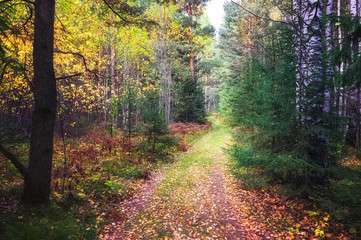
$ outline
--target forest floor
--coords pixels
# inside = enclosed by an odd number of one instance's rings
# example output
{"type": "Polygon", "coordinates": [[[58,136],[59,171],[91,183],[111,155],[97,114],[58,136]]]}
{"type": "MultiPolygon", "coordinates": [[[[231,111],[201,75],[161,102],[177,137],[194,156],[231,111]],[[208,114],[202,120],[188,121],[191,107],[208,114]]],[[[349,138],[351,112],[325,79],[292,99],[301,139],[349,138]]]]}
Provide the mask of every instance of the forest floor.
{"type": "Polygon", "coordinates": [[[189,151],[178,157],[176,162],[153,175],[138,195],[120,204],[121,216],[118,221],[106,226],[100,238],[105,240],[120,239],[319,239],[323,238],[350,239],[342,234],[335,234],[342,226],[331,224],[327,213],[317,211],[315,207],[301,200],[291,200],[265,190],[254,190],[246,188],[242,183],[233,176],[231,170],[234,164],[227,156],[224,151],[231,142],[231,129],[215,121],[211,129],[197,141],[189,151]]]}

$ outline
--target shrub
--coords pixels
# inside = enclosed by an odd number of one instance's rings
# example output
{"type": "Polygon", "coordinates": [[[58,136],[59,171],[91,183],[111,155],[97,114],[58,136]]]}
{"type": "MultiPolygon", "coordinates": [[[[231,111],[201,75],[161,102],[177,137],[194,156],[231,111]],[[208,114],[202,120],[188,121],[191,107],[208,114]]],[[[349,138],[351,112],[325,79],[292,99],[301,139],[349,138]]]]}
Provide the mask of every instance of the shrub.
{"type": "Polygon", "coordinates": [[[144,171],[140,168],[136,166],[130,166],[125,164],[121,164],[119,161],[115,160],[110,160],[102,163],[103,168],[108,172],[113,175],[114,175],[128,179],[139,179],[145,176],[143,176],[144,171]]]}

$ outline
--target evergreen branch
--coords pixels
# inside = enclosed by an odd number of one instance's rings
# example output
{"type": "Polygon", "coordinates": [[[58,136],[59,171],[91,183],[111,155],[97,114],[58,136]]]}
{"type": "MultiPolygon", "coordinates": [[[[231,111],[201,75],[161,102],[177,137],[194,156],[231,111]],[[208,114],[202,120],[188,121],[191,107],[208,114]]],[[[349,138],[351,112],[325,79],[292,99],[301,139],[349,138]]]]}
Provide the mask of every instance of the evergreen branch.
{"type": "Polygon", "coordinates": [[[0,151],[5,157],[9,159],[18,170],[20,173],[24,178],[28,175],[27,170],[25,167],[15,155],[9,151],[0,143],[0,151]]]}

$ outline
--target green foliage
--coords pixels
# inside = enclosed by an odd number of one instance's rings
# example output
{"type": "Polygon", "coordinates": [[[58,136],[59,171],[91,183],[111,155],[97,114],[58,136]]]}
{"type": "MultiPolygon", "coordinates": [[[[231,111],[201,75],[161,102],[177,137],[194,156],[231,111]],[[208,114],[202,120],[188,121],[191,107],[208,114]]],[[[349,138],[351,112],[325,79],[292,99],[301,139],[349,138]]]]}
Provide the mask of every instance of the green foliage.
{"type": "Polygon", "coordinates": [[[115,122],[119,114],[120,107],[119,100],[117,98],[113,98],[111,102],[110,113],[110,115],[112,122],[108,129],[110,136],[115,136],[117,135],[117,131],[116,122],[115,122]]]}
{"type": "Polygon", "coordinates": [[[170,130],[169,130],[165,121],[164,114],[161,110],[158,104],[157,92],[153,92],[148,95],[146,99],[146,103],[144,104],[142,114],[143,118],[142,133],[146,136],[146,140],[142,144],[145,150],[151,152],[153,156],[156,154],[162,154],[164,150],[176,144],[176,138],[169,136],[170,130]]]}
{"type": "Polygon", "coordinates": [[[262,55],[249,57],[242,55],[231,47],[236,39],[232,40],[233,25],[238,21],[230,17],[222,34],[221,43],[222,56],[227,73],[222,75],[223,79],[223,88],[221,94],[221,109],[224,114],[233,125],[241,126],[252,132],[246,141],[253,147],[234,146],[231,150],[232,157],[237,160],[245,175],[243,176],[259,173],[269,182],[279,181],[293,185],[297,188],[303,185],[308,185],[316,171],[316,166],[305,157],[303,144],[297,136],[299,132],[296,119],[297,115],[295,101],[295,77],[294,58],[291,45],[292,33],[286,28],[277,25],[270,29],[269,35],[263,37],[262,42],[266,45],[268,50],[262,53],[267,60],[261,59],[262,55]]]}
{"type": "MultiPolygon", "coordinates": [[[[257,22],[258,28],[248,29],[247,22],[248,13],[240,13],[234,4],[226,4],[226,14],[224,26],[220,33],[219,58],[224,62],[219,71],[222,82],[222,89],[220,93],[220,109],[230,123],[235,126],[242,126],[239,134],[245,134],[248,138],[235,139],[240,142],[248,142],[246,147],[235,144],[230,151],[231,156],[237,161],[240,169],[238,175],[253,186],[264,186],[268,183],[280,183],[291,190],[293,194],[300,195],[309,194],[315,184],[324,183],[326,172],[318,158],[325,151],[319,147],[323,143],[317,136],[329,137],[329,119],[320,112],[303,110],[299,112],[299,106],[305,103],[296,103],[297,96],[296,87],[296,57],[293,50],[294,34],[291,29],[277,23],[257,22]],[[316,119],[323,119],[322,124],[309,124],[305,117],[311,115],[316,119]],[[252,174],[258,174],[262,180],[260,184],[256,182],[252,174]]],[[[319,86],[312,86],[306,94],[312,96],[316,93],[309,91],[319,90],[319,86]]],[[[259,7],[260,2],[254,2],[254,8],[259,7]]],[[[263,14],[268,15],[267,10],[259,9],[263,14]]],[[[318,101],[325,101],[321,97],[313,100],[318,101]]]]}
{"type": "Polygon", "coordinates": [[[80,182],[78,186],[77,185],[77,190],[87,195],[87,196],[91,196],[96,198],[103,199],[110,197],[110,198],[114,195],[121,194],[125,192],[125,186],[113,181],[104,179],[100,175],[96,175],[91,178],[87,179],[84,181],[80,182]]]}
{"type": "Polygon", "coordinates": [[[296,189],[303,187],[307,187],[310,183],[315,172],[320,170],[317,166],[309,163],[308,159],[296,158],[295,156],[283,154],[273,154],[266,150],[256,150],[250,147],[241,147],[236,145],[231,148],[230,151],[232,157],[237,160],[238,166],[243,170],[245,175],[256,174],[262,178],[267,180],[268,183],[278,182],[284,184],[289,184],[296,189]]]}
{"type": "Polygon", "coordinates": [[[181,88],[179,94],[178,102],[176,103],[177,107],[175,110],[175,122],[192,122],[202,124],[204,124],[206,120],[206,114],[204,102],[204,95],[202,90],[197,82],[193,82],[187,81],[189,82],[184,83],[181,88]]]}
{"type": "Polygon", "coordinates": [[[143,173],[142,169],[136,166],[131,166],[128,164],[121,163],[119,160],[112,159],[114,160],[110,160],[102,162],[102,165],[105,170],[110,173],[116,176],[122,177],[128,179],[138,179],[143,177],[143,173]]]}
{"type": "Polygon", "coordinates": [[[359,231],[361,231],[361,222],[359,217],[361,214],[361,169],[359,160],[354,156],[355,152],[347,150],[342,152],[342,156],[343,160],[327,169],[327,171],[329,178],[329,184],[323,189],[317,188],[312,192],[310,197],[321,207],[334,214],[341,220],[342,220],[359,231]]]}
{"type": "Polygon", "coordinates": [[[77,221],[76,216],[69,213],[69,209],[63,208],[54,204],[42,205],[36,207],[26,206],[21,206],[19,210],[15,214],[2,218],[0,226],[0,239],[25,240],[52,240],[75,239],[95,239],[97,233],[94,227],[95,223],[95,217],[90,217],[86,223],[77,221]]]}
{"type": "MultiPolygon", "coordinates": [[[[221,101],[220,106],[223,113],[231,124],[238,127],[238,136],[234,137],[237,143],[230,149],[230,154],[237,163],[233,170],[234,174],[245,182],[249,187],[262,188],[277,185],[280,192],[289,196],[308,197],[314,201],[320,207],[331,213],[357,230],[361,229],[360,217],[360,185],[361,181],[359,167],[351,169],[341,165],[337,160],[346,157],[342,152],[344,144],[344,135],[340,131],[347,121],[343,118],[331,116],[320,111],[297,112],[296,95],[296,81],[295,58],[292,53],[292,33],[287,29],[275,24],[266,31],[267,35],[257,39],[255,43],[260,43],[266,51],[260,51],[255,45],[252,54],[242,51],[237,42],[242,42],[236,35],[240,25],[237,15],[229,9],[228,21],[221,35],[221,43],[220,48],[224,62],[221,68],[223,87],[220,96],[221,101]],[[332,166],[323,169],[322,163],[312,156],[327,155],[326,150],[330,152],[332,166]],[[323,119],[321,124],[301,124],[306,114],[310,114],[316,119],[323,119]],[[331,140],[327,150],[318,146],[323,144],[317,134],[331,140]]],[[[358,84],[356,71],[359,67],[359,61],[356,57],[350,67],[336,80],[336,87],[358,84]]],[[[343,53],[333,55],[333,61],[349,61],[352,51],[349,47],[351,40],[345,39],[342,49],[343,53]]],[[[306,94],[313,97],[315,89],[324,89],[324,86],[311,86],[306,94]]],[[[322,104],[324,99],[321,97],[313,99],[314,104],[322,104]]]]}
{"type": "MultiPolygon", "coordinates": [[[[11,13],[13,11],[13,7],[9,2],[5,2],[1,4],[0,9],[0,35],[2,36],[6,36],[6,30],[10,29],[9,28],[10,23],[11,13]]],[[[3,61],[6,54],[6,49],[3,42],[3,38],[0,38],[0,61],[1,65],[0,66],[2,66],[3,61]]],[[[3,73],[1,72],[0,72],[1,75],[3,73]]]]}

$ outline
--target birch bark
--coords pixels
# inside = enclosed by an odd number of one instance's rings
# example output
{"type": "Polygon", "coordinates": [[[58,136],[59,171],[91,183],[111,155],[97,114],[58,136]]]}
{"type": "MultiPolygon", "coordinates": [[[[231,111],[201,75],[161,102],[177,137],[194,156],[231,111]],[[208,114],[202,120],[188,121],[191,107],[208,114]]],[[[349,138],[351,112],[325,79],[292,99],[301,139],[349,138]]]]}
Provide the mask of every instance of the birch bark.
{"type": "MultiPolygon", "coordinates": [[[[329,90],[325,89],[324,76],[323,77],[324,70],[322,53],[323,49],[323,33],[321,21],[323,13],[323,4],[321,0],[307,0],[308,1],[293,0],[295,16],[295,33],[295,51],[298,57],[297,68],[297,83],[296,88],[297,94],[296,105],[300,115],[299,120],[302,138],[301,140],[305,140],[313,147],[308,150],[311,159],[316,163],[327,168],[328,162],[327,149],[329,140],[316,128],[319,127],[324,128],[324,123],[322,117],[322,113],[330,111],[330,95],[329,90]],[[304,129],[308,132],[307,136],[303,136],[304,129]]],[[[327,10],[332,10],[332,1],[329,1],[327,10]]]]}
{"type": "Polygon", "coordinates": [[[165,16],[160,16],[160,21],[161,33],[158,45],[158,72],[160,80],[159,93],[159,105],[161,110],[164,111],[166,124],[171,122],[171,99],[172,77],[172,65],[170,57],[170,46],[167,38],[168,32],[167,26],[168,22],[165,16]]]}
{"type": "MultiPolygon", "coordinates": [[[[326,81],[327,83],[325,91],[325,104],[324,111],[328,113],[330,113],[331,103],[331,88],[329,87],[333,86],[332,81],[333,83],[333,68],[331,60],[327,60],[326,63],[326,81]]],[[[332,41],[332,35],[331,20],[327,19],[325,30],[326,50],[328,55],[330,54],[333,48],[332,41]]],[[[333,7],[334,1],[332,0],[328,0],[326,8],[326,17],[332,16],[333,12],[333,7]]]]}

